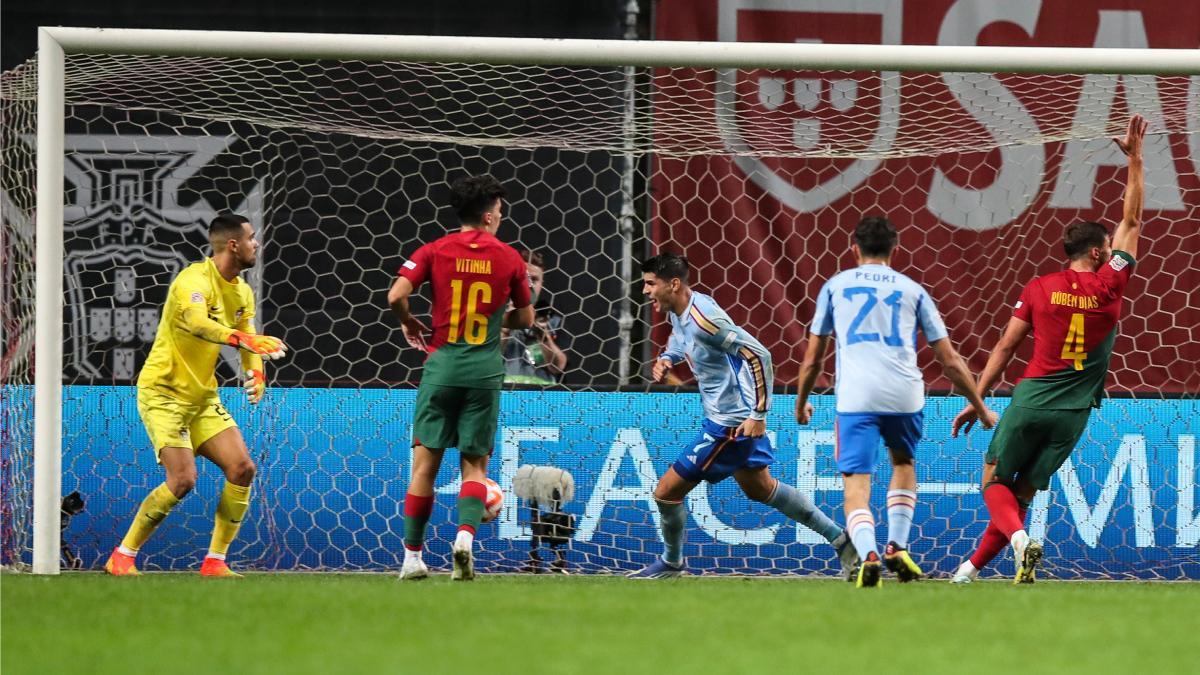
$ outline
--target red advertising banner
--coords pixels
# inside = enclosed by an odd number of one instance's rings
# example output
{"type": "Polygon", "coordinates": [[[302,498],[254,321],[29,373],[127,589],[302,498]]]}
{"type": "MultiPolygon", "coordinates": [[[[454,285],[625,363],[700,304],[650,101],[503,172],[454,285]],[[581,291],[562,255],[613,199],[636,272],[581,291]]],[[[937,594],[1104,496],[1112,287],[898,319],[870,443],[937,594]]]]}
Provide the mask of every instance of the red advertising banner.
{"type": "MultiPolygon", "coordinates": [[[[817,291],[828,277],[855,264],[848,245],[853,226],[862,215],[886,215],[897,225],[901,244],[892,265],[930,289],[958,347],[978,374],[1026,282],[1066,266],[1061,241],[1066,225],[1086,218],[1114,227],[1122,215],[1126,159],[1104,135],[1117,134],[1133,111],[1152,121],[1145,152],[1147,193],[1142,240],[1112,363],[1109,391],[1150,395],[1200,392],[1200,135],[1200,77],[856,73],[793,71],[663,69],[656,72],[656,142],[674,149],[683,133],[669,122],[682,100],[693,110],[711,110],[725,154],[665,152],[654,158],[652,239],[656,249],[682,251],[696,267],[694,282],[773,351],[778,385],[794,383],[817,291]]],[[[656,38],[666,40],[1160,48],[1200,47],[1200,6],[1190,3],[1083,0],[935,0],[903,3],[896,0],[661,0],[656,17],[656,38]]],[[[948,388],[929,352],[920,350],[930,387],[948,388]]],[[[1008,386],[1019,376],[1032,345],[1026,344],[1005,377],[1008,386]]],[[[656,317],[656,340],[665,343],[664,324],[656,317]]]]}

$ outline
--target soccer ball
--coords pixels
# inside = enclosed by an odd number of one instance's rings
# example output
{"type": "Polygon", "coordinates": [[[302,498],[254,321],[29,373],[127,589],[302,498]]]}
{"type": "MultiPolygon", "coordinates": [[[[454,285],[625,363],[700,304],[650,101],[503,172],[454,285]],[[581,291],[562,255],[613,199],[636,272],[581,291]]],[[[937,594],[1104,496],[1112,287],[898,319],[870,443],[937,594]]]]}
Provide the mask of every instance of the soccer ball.
{"type": "Polygon", "coordinates": [[[503,505],[504,495],[499,485],[494,481],[487,477],[484,481],[487,489],[487,493],[485,503],[485,512],[483,516],[482,522],[489,522],[495,519],[499,515],[503,505]]]}

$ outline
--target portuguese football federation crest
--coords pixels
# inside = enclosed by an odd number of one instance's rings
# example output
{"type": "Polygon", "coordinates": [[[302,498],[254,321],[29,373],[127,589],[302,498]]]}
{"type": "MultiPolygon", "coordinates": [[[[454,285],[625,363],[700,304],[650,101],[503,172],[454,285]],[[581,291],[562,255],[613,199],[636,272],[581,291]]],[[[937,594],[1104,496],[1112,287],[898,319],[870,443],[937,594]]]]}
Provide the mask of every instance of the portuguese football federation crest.
{"type": "MultiPolygon", "coordinates": [[[[68,381],[83,383],[133,383],[154,340],[170,281],[187,265],[209,255],[206,226],[218,211],[193,190],[191,203],[181,205],[181,196],[191,179],[237,139],[231,136],[68,135],[65,140],[64,175],[67,187],[64,214],[65,364],[68,381]]],[[[261,219],[250,197],[242,200],[241,211],[257,222],[261,219]]]]}

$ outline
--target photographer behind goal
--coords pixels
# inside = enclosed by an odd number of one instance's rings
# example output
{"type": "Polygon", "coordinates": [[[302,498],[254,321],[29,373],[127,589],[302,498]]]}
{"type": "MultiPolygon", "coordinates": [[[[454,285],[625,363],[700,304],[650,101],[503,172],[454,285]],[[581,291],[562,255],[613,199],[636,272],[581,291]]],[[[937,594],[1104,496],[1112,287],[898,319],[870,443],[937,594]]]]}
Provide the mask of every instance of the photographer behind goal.
{"type": "Polygon", "coordinates": [[[529,328],[502,332],[502,352],[505,369],[505,383],[544,385],[556,384],[566,369],[568,359],[564,349],[569,348],[569,338],[562,329],[563,315],[552,308],[548,294],[543,292],[543,282],[546,269],[543,254],[525,248],[520,254],[527,264],[535,312],[535,323],[529,328]]]}

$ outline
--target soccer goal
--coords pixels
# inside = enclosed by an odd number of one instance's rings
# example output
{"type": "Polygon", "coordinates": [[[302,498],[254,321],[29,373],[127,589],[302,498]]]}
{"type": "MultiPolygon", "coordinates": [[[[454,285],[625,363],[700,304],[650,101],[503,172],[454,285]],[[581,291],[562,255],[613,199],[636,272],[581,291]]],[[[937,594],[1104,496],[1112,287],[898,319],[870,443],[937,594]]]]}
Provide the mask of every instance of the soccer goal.
{"type": "MultiPolygon", "coordinates": [[[[249,569],[393,570],[399,566],[413,399],[422,359],[402,339],[386,307],[385,292],[404,257],[454,224],[446,204],[450,179],[490,171],[510,193],[499,237],[541,257],[545,285],[536,308],[567,364],[551,369],[536,339],[510,350],[514,385],[505,391],[491,474],[509,494],[502,515],[481,531],[480,569],[516,572],[530,567],[531,512],[510,490],[520,465],[556,465],[575,476],[574,527],[559,547],[570,571],[611,573],[641,566],[660,550],[653,482],[694,435],[702,412],[693,390],[649,387],[644,366],[666,340],[664,322],[640,301],[638,261],[655,250],[687,254],[696,284],[772,350],[778,394],[768,424],[778,457],[775,475],[815,495],[818,505],[841,523],[840,479],[834,470],[832,397],[820,397],[812,425],[795,425],[790,395],[815,294],[825,279],[848,264],[849,230],[862,213],[887,214],[901,229],[897,267],[929,286],[961,351],[979,372],[1025,281],[1061,266],[1061,230],[1075,219],[1120,220],[1124,159],[1110,141],[1135,111],[1149,119],[1145,242],[1115,350],[1109,393],[1075,455],[1031,510],[1030,533],[1047,541],[1047,572],[1062,578],[1200,578],[1197,455],[1200,342],[1200,52],[1193,50],[1071,49],[449,38],[43,28],[37,56],[0,80],[3,234],[0,243],[0,366],[4,565],[53,575],[65,560],[88,570],[102,564],[146,492],[162,480],[136,412],[133,384],[152,341],[168,283],[184,266],[207,255],[206,223],[220,211],[246,214],[262,234],[260,264],[247,275],[258,296],[260,329],[287,341],[293,356],[270,370],[267,399],[252,408],[236,387],[236,357],[222,367],[223,396],[260,467],[250,513],[231,555],[249,569]],[[80,492],[82,512],[60,514],[63,494],[80,492]]],[[[920,492],[912,549],[928,571],[947,574],[971,549],[987,520],[977,486],[988,433],[950,440],[949,422],[961,404],[933,370],[919,465],[920,492]]],[[[729,482],[697,489],[689,498],[688,562],[704,572],[833,574],[837,558],[823,541],[741,496],[729,482]]],[[[197,487],[148,544],[141,565],[166,570],[192,567],[207,541],[219,475],[203,465],[197,487]]],[[[427,561],[447,564],[457,472],[445,463],[427,561]]]]}

